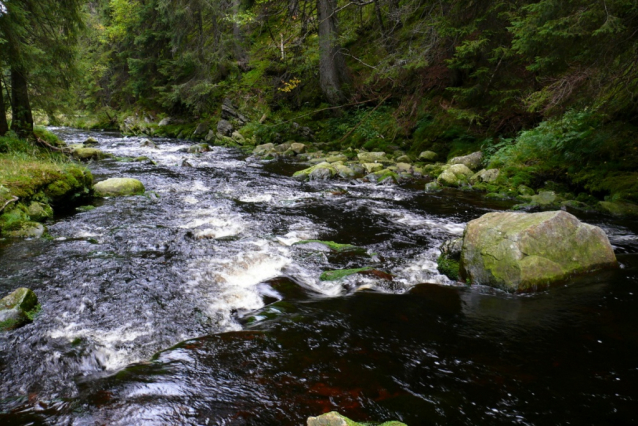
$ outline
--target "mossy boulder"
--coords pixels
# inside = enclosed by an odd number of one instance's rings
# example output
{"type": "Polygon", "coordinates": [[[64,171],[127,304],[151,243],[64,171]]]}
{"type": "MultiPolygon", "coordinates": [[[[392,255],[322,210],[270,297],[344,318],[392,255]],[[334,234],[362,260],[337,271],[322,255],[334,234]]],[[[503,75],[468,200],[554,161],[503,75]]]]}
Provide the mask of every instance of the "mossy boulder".
{"type": "Polygon", "coordinates": [[[387,157],[385,152],[362,152],[357,154],[358,159],[362,163],[386,163],[393,162],[387,157]]]}
{"type": "Polygon", "coordinates": [[[439,155],[435,152],[431,151],[422,151],[419,156],[419,160],[425,162],[435,162],[438,156],[439,155]]]}
{"type": "Polygon", "coordinates": [[[354,178],[356,175],[355,171],[349,167],[346,166],[342,164],[334,164],[334,167],[337,173],[341,178],[348,179],[354,178]]]}
{"type": "Polygon", "coordinates": [[[476,170],[480,168],[482,162],[483,154],[479,151],[465,156],[455,157],[451,159],[448,163],[453,165],[457,164],[461,164],[472,170],[476,170]]]}
{"type": "Polygon", "coordinates": [[[294,142],[295,143],[291,143],[290,149],[297,154],[300,154],[306,152],[307,149],[307,145],[302,143],[294,142]]]}
{"type": "Polygon", "coordinates": [[[34,201],[30,203],[27,209],[27,212],[31,220],[38,222],[42,222],[52,218],[54,213],[52,208],[47,204],[34,201]]]}
{"type": "Polygon", "coordinates": [[[325,161],[329,163],[345,162],[349,160],[348,159],[345,155],[341,154],[337,154],[335,155],[331,155],[327,157],[326,157],[325,161]]]}
{"type": "Polygon", "coordinates": [[[397,183],[399,180],[399,175],[392,170],[388,169],[384,169],[373,174],[376,180],[376,182],[380,184],[385,183],[397,183]]]}
{"type": "Polygon", "coordinates": [[[367,173],[375,173],[380,171],[384,169],[383,165],[379,163],[363,163],[362,165],[367,173]]]}
{"type": "Polygon", "coordinates": [[[462,164],[456,164],[447,168],[437,177],[437,181],[443,186],[456,187],[462,186],[468,182],[469,177],[473,175],[473,172],[466,166],[462,164]]]}
{"type": "Polygon", "coordinates": [[[34,315],[39,309],[38,300],[36,295],[32,290],[25,288],[19,288],[0,300],[0,330],[5,331],[14,329],[32,320],[34,315]]]}
{"type": "Polygon", "coordinates": [[[431,193],[440,192],[442,189],[440,184],[436,181],[433,181],[426,184],[424,189],[426,193],[431,193]]]}
{"type": "Polygon", "coordinates": [[[471,184],[480,183],[492,183],[496,181],[500,175],[500,171],[497,169],[491,169],[487,170],[483,169],[470,177],[469,181],[471,184]]]}
{"type": "Polygon", "coordinates": [[[623,217],[638,217],[638,205],[633,204],[624,202],[614,202],[602,201],[597,204],[603,211],[614,216],[623,217]]]}
{"type": "Polygon", "coordinates": [[[94,148],[75,148],[73,151],[73,156],[78,159],[82,161],[96,160],[100,160],[105,158],[110,157],[110,154],[105,153],[98,149],[94,148]]]}
{"type": "Polygon", "coordinates": [[[331,178],[337,174],[337,170],[331,164],[326,162],[322,162],[309,168],[296,172],[293,175],[294,178],[303,180],[307,179],[312,180],[326,180],[331,178]]]}
{"type": "Polygon", "coordinates": [[[83,143],[84,146],[89,147],[93,147],[99,145],[99,141],[92,137],[88,137],[83,143]]]}
{"type": "Polygon", "coordinates": [[[468,223],[464,235],[460,266],[460,278],[469,283],[486,285],[512,292],[526,292],[542,289],[552,284],[564,281],[572,275],[617,266],[616,257],[605,233],[600,228],[581,222],[571,214],[561,211],[538,213],[525,213],[505,212],[489,213],[468,223]]]}
{"type": "Polygon", "coordinates": [[[103,197],[110,196],[118,196],[139,195],[145,193],[145,187],[139,180],[130,178],[112,178],[99,182],[93,186],[96,195],[103,197]]]}
{"type": "MultiPolygon", "coordinates": [[[[307,426],[364,426],[369,423],[364,423],[366,424],[356,422],[338,413],[333,411],[328,413],[323,414],[317,417],[309,417],[307,420],[307,426]]],[[[403,423],[398,421],[389,421],[378,425],[379,426],[408,426],[403,423]]]]}
{"type": "Polygon", "coordinates": [[[255,155],[260,156],[266,154],[266,153],[274,150],[275,146],[273,143],[267,143],[265,144],[259,145],[254,148],[253,153],[255,155]]]}
{"type": "Polygon", "coordinates": [[[27,221],[22,223],[17,227],[15,227],[9,230],[3,230],[3,235],[13,238],[39,238],[43,236],[46,232],[46,228],[42,224],[35,222],[27,221]]]}

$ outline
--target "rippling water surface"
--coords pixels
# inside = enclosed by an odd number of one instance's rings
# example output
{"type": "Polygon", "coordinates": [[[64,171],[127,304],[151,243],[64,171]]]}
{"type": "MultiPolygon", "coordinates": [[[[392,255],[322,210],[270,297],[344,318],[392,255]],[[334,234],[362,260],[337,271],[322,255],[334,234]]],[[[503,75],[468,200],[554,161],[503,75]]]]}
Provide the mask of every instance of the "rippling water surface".
{"type": "Polygon", "coordinates": [[[186,153],[188,142],[156,138],[158,149],[139,146],[141,138],[124,138],[117,134],[55,129],[68,142],[81,142],[89,136],[97,137],[103,150],[121,157],[149,156],[156,164],[107,160],[89,165],[97,180],[121,176],[138,178],[148,189],[145,196],[96,200],[94,211],[61,214],[48,228],[53,240],[0,241],[0,293],[5,294],[22,285],[34,289],[43,305],[36,322],[0,336],[0,424],[119,425],[139,424],[302,425],[308,416],[335,409],[357,420],[402,420],[411,426],[437,424],[638,424],[638,235],[638,224],[597,216],[580,216],[584,220],[602,227],[609,235],[623,268],[580,278],[570,285],[534,295],[515,296],[488,289],[456,286],[436,271],[439,243],[462,232],[466,222],[487,212],[509,208],[508,202],[489,202],[467,192],[422,193],[421,186],[379,186],[358,182],[301,183],[289,177],[302,166],[276,162],[260,162],[231,149],[216,148],[199,156],[186,153]],[[373,275],[354,276],[341,282],[318,280],[324,270],[370,266],[394,275],[392,282],[373,275]],[[330,240],[365,247],[367,254],[337,254],[294,243],[306,239],[330,240]]]}

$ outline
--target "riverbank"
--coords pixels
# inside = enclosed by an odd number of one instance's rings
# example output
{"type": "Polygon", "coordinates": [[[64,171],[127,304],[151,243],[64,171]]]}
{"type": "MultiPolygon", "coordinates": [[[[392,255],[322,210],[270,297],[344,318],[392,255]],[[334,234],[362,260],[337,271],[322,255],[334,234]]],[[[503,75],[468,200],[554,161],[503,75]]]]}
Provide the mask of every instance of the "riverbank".
{"type": "MultiPolygon", "coordinates": [[[[72,161],[64,154],[43,149],[28,141],[21,140],[11,135],[0,138],[0,235],[4,237],[38,237],[44,235],[47,229],[42,224],[54,217],[54,211],[71,209],[79,202],[90,195],[93,179],[88,169],[72,161]]],[[[36,136],[55,147],[61,147],[65,144],[51,133],[43,129],[36,129],[36,136]]]]}
{"type": "Polygon", "coordinates": [[[415,130],[411,138],[384,138],[378,125],[392,121],[392,111],[379,112],[354,124],[347,113],[340,117],[323,117],[321,113],[293,115],[280,113],[269,117],[263,114],[259,119],[237,107],[227,98],[216,115],[204,118],[180,118],[146,112],[101,113],[60,118],[67,125],[89,129],[114,129],[128,135],[155,137],[171,137],[220,146],[237,148],[267,160],[282,158],[315,167],[306,171],[305,176],[318,169],[328,169],[309,178],[334,179],[363,178],[380,182],[424,181],[426,191],[437,191],[444,187],[467,191],[477,191],[489,198],[518,200],[517,210],[533,211],[563,208],[578,211],[593,211],[620,217],[638,217],[638,175],[635,171],[636,149],[628,146],[624,136],[628,130],[601,123],[591,123],[596,117],[586,112],[568,113],[558,119],[542,122],[537,127],[522,132],[515,138],[482,140],[457,128],[430,123],[415,130]],[[460,170],[459,159],[470,155],[480,157],[466,170],[460,170]],[[345,136],[335,140],[329,128],[347,129],[345,136]],[[362,161],[359,156],[371,157],[367,153],[382,156],[382,160],[362,161]],[[303,153],[289,149],[295,143],[304,144],[303,153]],[[330,163],[330,167],[316,167],[322,162],[330,163]],[[367,139],[360,133],[371,134],[367,139]],[[314,116],[320,120],[308,120],[314,116]]]}

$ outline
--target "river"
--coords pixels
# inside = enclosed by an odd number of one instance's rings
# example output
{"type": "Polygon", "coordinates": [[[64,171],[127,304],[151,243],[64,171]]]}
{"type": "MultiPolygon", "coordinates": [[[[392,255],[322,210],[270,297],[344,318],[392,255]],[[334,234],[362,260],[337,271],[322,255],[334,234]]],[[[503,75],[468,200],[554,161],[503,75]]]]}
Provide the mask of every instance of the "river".
{"type": "Polygon", "coordinates": [[[421,183],[400,186],[338,181],[301,183],[290,176],[303,165],[276,161],[259,161],[232,149],[218,147],[199,156],[185,152],[190,142],[170,139],[153,139],[158,149],[140,146],[142,138],[58,128],[52,130],[71,144],[95,136],[103,150],[121,157],[147,156],[156,163],[103,160],[89,165],[97,181],[112,177],[135,177],[146,185],[146,196],[94,200],[95,210],[62,212],[47,226],[52,239],[0,241],[0,294],[24,285],[36,291],[43,309],[33,323],[0,336],[0,423],[4,425],[303,425],[307,417],[334,409],[358,421],[402,420],[409,425],[457,425],[638,424],[638,223],[594,215],[578,215],[582,220],[602,227],[608,234],[623,268],[578,278],[570,284],[532,295],[511,295],[487,288],[455,285],[435,270],[440,242],[462,233],[465,223],[487,212],[508,209],[513,202],[486,200],[470,192],[423,193],[421,183]],[[394,279],[358,274],[343,281],[320,281],[322,271],[368,266],[390,273],[394,279]],[[310,238],[362,246],[368,253],[332,253],[317,245],[294,245],[310,238]]]}

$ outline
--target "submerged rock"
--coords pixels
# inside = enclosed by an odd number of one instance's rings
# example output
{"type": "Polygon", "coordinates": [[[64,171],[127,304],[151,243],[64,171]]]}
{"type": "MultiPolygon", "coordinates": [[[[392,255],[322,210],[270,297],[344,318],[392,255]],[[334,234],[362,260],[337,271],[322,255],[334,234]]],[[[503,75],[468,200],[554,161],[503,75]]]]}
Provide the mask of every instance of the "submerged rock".
{"type": "Polygon", "coordinates": [[[340,253],[367,254],[367,250],[365,248],[359,247],[349,244],[344,244],[336,243],[332,241],[314,240],[303,240],[292,244],[298,246],[303,246],[306,248],[311,249],[318,248],[322,251],[326,249],[333,252],[340,253]]]}
{"type": "Polygon", "coordinates": [[[321,281],[335,281],[340,280],[346,277],[357,274],[366,275],[374,277],[384,279],[382,280],[392,281],[393,279],[392,275],[382,271],[375,269],[371,267],[361,267],[363,268],[345,269],[324,271],[321,275],[320,278],[321,281]]]}
{"type": "Polygon", "coordinates": [[[112,178],[99,182],[93,186],[96,195],[104,197],[109,196],[122,196],[143,194],[145,191],[144,185],[139,180],[130,178],[112,178]]]}
{"type": "Polygon", "coordinates": [[[587,272],[609,267],[617,266],[616,257],[605,233],[600,228],[581,222],[571,214],[561,211],[538,213],[489,213],[475,220],[469,222],[464,234],[460,270],[460,278],[470,283],[487,285],[513,292],[526,292],[544,288],[552,284],[566,279],[573,274],[587,272]]]}
{"type": "MultiPolygon", "coordinates": [[[[333,411],[328,413],[323,414],[317,417],[309,417],[307,420],[307,426],[364,426],[364,424],[356,422],[342,415],[337,412],[333,411]]],[[[403,423],[398,421],[389,421],[377,425],[380,426],[408,426],[403,423]]]]}
{"type": "Polygon", "coordinates": [[[141,147],[146,147],[154,149],[158,149],[157,145],[152,141],[149,139],[144,139],[140,144],[141,147]]]}
{"type": "Polygon", "coordinates": [[[477,170],[481,166],[482,158],[482,153],[479,151],[465,156],[455,157],[450,160],[448,164],[461,164],[472,170],[477,170]]]}
{"type": "Polygon", "coordinates": [[[26,288],[19,288],[0,300],[0,330],[5,331],[14,329],[32,320],[39,309],[37,297],[34,292],[26,288]]]}
{"type": "Polygon", "coordinates": [[[209,152],[212,148],[206,143],[199,143],[201,144],[196,144],[189,147],[187,152],[197,154],[205,152],[209,152]]]}

